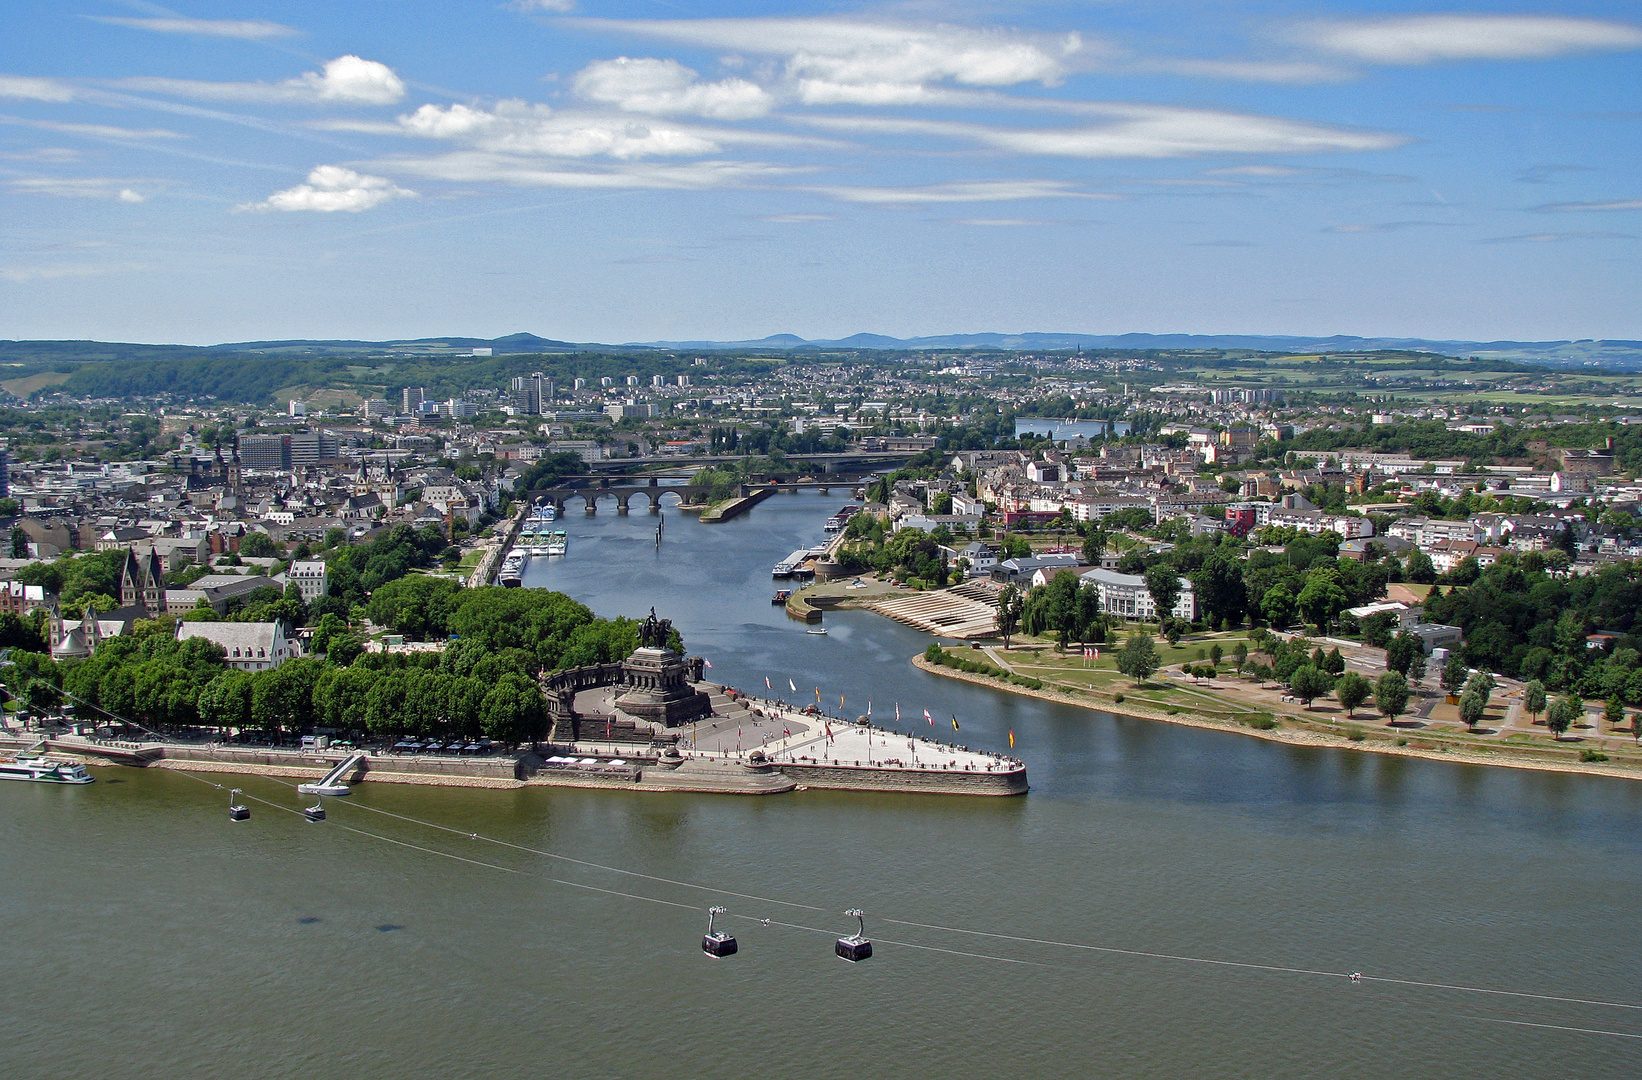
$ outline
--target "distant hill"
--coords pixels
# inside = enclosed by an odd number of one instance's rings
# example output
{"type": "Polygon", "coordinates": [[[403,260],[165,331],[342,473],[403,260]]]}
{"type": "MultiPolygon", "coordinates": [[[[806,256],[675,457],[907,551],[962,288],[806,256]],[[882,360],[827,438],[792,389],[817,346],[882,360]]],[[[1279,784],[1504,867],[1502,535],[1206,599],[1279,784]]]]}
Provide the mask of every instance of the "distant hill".
{"type": "Polygon", "coordinates": [[[829,340],[804,340],[788,333],[748,341],[661,341],[628,343],[623,347],[710,350],[859,348],[885,350],[996,349],[1000,350],[1125,349],[1137,350],[1234,349],[1281,352],[1362,352],[1382,350],[1416,351],[1564,367],[1595,366],[1624,369],[1642,368],[1642,341],[1619,340],[1542,341],[1538,342],[1438,340],[1406,338],[1368,338],[1340,335],[1325,337],[1238,335],[1141,334],[1108,335],[1036,332],[1015,334],[989,333],[933,336],[904,339],[868,334],[829,340]]]}

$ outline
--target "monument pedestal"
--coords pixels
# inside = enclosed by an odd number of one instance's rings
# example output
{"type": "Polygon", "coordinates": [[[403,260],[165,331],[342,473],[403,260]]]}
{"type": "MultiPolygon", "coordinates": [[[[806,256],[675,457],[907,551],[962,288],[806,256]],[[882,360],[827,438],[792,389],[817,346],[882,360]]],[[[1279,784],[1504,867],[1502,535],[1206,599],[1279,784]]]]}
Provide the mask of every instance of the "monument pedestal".
{"type": "Polygon", "coordinates": [[[623,680],[628,688],[614,700],[614,706],[629,715],[672,727],[686,724],[711,712],[711,698],[689,686],[690,665],[677,653],[669,648],[640,647],[622,663],[623,680]]]}

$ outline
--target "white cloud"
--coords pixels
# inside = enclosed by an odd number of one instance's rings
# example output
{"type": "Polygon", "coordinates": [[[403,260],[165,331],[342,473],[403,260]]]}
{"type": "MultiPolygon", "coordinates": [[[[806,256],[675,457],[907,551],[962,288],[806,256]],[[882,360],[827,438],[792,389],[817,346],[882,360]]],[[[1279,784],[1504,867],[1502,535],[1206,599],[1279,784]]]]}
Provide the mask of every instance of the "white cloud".
{"type": "Polygon", "coordinates": [[[625,111],[659,114],[690,114],[723,120],[740,120],[766,115],[775,101],[763,87],[739,77],[713,82],[700,82],[699,73],[671,59],[621,58],[591,63],[576,75],[573,85],[575,93],[585,100],[612,105],[625,111]]]}
{"type": "Polygon", "coordinates": [[[525,13],[539,12],[556,13],[564,13],[573,10],[576,0],[511,0],[507,5],[512,10],[525,13]]]}
{"type": "Polygon", "coordinates": [[[0,97],[51,102],[65,102],[73,100],[77,96],[75,88],[53,79],[6,75],[0,75],[0,97]]]}
{"type": "Polygon", "coordinates": [[[1339,234],[1351,234],[1395,232],[1410,228],[1433,226],[1450,226],[1456,223],[1444,222],[1411,220],[1371,224],[1342,224],[1329,227],[1322,231],[1339,234]]]}
{"type": "Polygon", "coordinates": [[[359,212],[396,198],[415,198],[416,192],[398,187],[386,178],[362,174],[340,166],[322,165],[311,171],[306,182],[274,194],[261,203],[241,205],[240,210],[261,210],[334,212],[338,211],[359,212]]]}
{"type": "Polygon", "coordinates": [[[703,189],[747,186],[797,172],[796,168],[753,162],[707,161],[673,164],[631,162],[593,166],[573,166],[543,162],[524,156],[473,151],[461,151],[434,157],[399,157],[375,161],[376,168],[457,183],[500,183],[524,187],[615,189],[703,189]]]}
{"type": "Polygon", "coordinates": [[[274,22],[259,20],[217,20],[178,18],[140,18],[87,16],[94,21],[162,33],[233,38],[248,40],[263,40],[300,35],[300,31],[274,22]]]}
{"type": "Polygon", "coordinates": [[[921,186],[897,187],[835,186],[813,187],[808,190],[845,202],[881,205],[917,205],[1022,200],[1043,198],[1074,197],[1113,199],[1120,196],[1080,191],[1068,182],[1051,180],[999,180],[956,182],[921,186]]]}
{"type": "Polygon", "coordinates": [[[1642,198],[1603,201],[1559,203],[1543,205],[1533,208],[1538,211],[1549,212],[1608,212],[1642,210],[1642,198]]]}
{"type": "Polygon", "coordinates": [[[312,104],[338,103],[376,105],[392,104],[404,99],[405,89],[403,82],[387,65],[352,55],[345,55],[326,62],[321,72],[308,72],[280,83],[250,82],[218,82],[146,77],[122,80],[118,85],[127,88],[177,96],[211,100],[305,103],[312,104]]]}
{"type": "Polygon", "coordinates": [[[1014,218],[961,218],[950,220],[954,224],[975,227],[1035,227],[1061,225],[1066,223],[1040,219],[1014,218]]]}
{"type": "Polygon", "coordinates": [[[1314,23],[1299,28],[1298,37],[1324,49],[1372,63],[1402,65],[1473,59],[1516,60],[1547,58],[1586,52],[1642,48],[1642,28],[1627,23],[1567,17],[1519,15],[1435,14],[1377,19],[1314,23]]]}
{"type": "MultiPolygon", "coordinates": [[[[607,157],[623,160],[660,156],[700,156],[717,153],[730,144],[812,148],[837,145],[826,141],[770,132],[709,127],[616,114],[564,111],[516,100],[499,102],[491,112],[458,104],[442,107],[429,104],[398,118],[400,133],[466,142],[478,150],[493,153],[570,158],[607,157]]],[[[360,131],[369,125],[345,122],[326,126],[360,131]]]]}
{"type": "Polygon", "coordinates": [[[789,223],[796,224],[821,222],[837,220],[837,216],[830,214],[806,213],[788,213],[763,216],[760,220],[771,223],[785,224],[789,223]]]}
{"type": "Polygon", "coordinates": [[[1110,123],[1094,127],[1016,128],[957,122],[857,117],[808,117],[805,122],[828,129],[889,134],[921,134],[966,139],[1016,153],[1093,158],[1172,158],[1216,153],[1309,154],[1323,152],[1356,152],[1387,149],[1404,144],[1408,139],[1394,134],[1331,126],[1279,118],[1150,105],[1090,104],[1089,108],[1119,118],[1110,123]]]}
{"type": "Polygon", "coordinates": [[[800,98],[811,103],[849,102],[867,104],[900,102],[927,83],[948,81],[968,86],[997,87],[1032,82],[1053,85],[1065,78],[1074,62],[1091,51],[1105,51],[1103,47],[1091,47],[1076,33],[1053,36],[945,25],[919,25],[822,18],[749,18],[681,20],[578,20],[578,25],[598,31],[637,35],[746,54],[784,58],[784,75],[797,86],[800,98]]]}
{"type": "Polygon", "coordinates": [[[106,178],[77,178],[38,177],[6,180],[6,188],[13,193],[63,198],[109,199],[127,203],[140,203],[146,201],[146,197],[129,186],[132,181],[106,178]]]}

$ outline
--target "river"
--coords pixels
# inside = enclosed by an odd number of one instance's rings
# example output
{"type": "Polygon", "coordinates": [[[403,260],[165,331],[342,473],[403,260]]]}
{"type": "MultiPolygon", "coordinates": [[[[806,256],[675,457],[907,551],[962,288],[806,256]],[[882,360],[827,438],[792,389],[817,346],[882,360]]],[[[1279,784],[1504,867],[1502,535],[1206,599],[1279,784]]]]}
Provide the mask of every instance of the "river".
{"type": "MultiPolygon", "coordinates": [[[[812,541],[846,493],[779,495],[726,525],[704,526],[670,509],[659,551],[652,514],[569,514],[570,557],[529,569],[527,584],[564,589],[602,613],[671,617],[719,680],[761,690],[765,677],[882,719],[932,712],[942,736],[1001,750],[1013,729],[1034,790],[1013,800],[807,791],[765,798],[546,789],[491,791],[362,784],[319,825],[255,802],[250,822],[227,822],[225,793],[188,775],[102,768],[90,788],[0,784],[0,912],[9,931],[0,992],[0,1052],[12,1080],[91,1074],[153,1078],[360,1077],[988,1077],[1635,1077],[1642,1064],[1639,1011],[1378,981],[1382,978],[1613,1002],[1642,1001],[1634,912],[1642,890],[1642,785],[1603,778],[1478,767],[1285,745],[1072,709],[923,674],[905,662],[929,639],[868,611],[828,614],[829,636],[810,636],[770,603],[772,563],[812,541]],[[772,923],[731,919],[741,954],[713,962],[698,950],[708,902],[772,923]],[[878,955],[856,966],[830,955],[847,907],[863,906],[878,955]],[[622,875],[521,850],[549,851],[650,876],[622,875]],[[702,883],[767,900],[715,896],[656,879],[702,883]],[[448,827],[448,833],[367,810],[367,806],[448,827]],[[1018,940],[1025,937],[1129,951],[1097,951],[1018,940]]],[[[243,779],[247,793],[291,809],[306,801],[274,780],[243,779]]]]}

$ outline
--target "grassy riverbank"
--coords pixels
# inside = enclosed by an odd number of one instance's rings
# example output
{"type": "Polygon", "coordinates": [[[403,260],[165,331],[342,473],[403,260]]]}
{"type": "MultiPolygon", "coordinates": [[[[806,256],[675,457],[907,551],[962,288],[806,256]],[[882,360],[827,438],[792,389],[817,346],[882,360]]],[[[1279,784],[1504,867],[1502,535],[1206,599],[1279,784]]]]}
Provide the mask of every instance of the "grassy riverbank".
{"type": "MultiPolygon", "coordinates": [[[[1363,720],[1336,724],[1281,712],[1252,710],[1201,692],[1199,701],[1190,705],[1175,691],[1188,690],[1150,681],[1137,688],[1124,676],[1091,669],[1089,684],[1042,678],[1036,688],[1026,682],[1025,672],[1036,670],[1034,665],[1013,665],[1015,678],[994,664],[985,665],[999,674],[964,670],[917,656],[911,662],[920,670],[1026,696],[1142,719],[1232,732],[1281,743],[1324,747],[1464,763],[1595,775],[1642,780],[1642,754],[1612,754],[1608,761],[1581,761],[1579,748],[1512,744],[1490,744],[1437,733],[1412,734],[1378,724],[1363,714],[1363,720]]],[[[947,657],[962,655],[948,650],[947,657]]]]}

